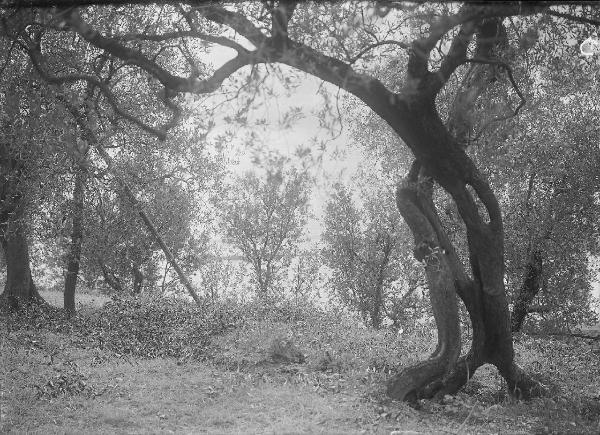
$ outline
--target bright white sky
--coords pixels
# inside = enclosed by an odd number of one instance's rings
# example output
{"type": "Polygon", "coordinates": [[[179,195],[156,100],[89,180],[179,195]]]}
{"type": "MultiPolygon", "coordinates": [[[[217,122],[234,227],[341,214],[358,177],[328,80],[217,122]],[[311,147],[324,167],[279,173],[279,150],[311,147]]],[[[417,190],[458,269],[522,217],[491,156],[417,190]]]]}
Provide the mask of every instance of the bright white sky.
{"type": "MultiPolygon", "coordinates": [[[[287,91],[276,76],[272,73],[255,100],[261,105],[248,113],[248,127],[236,128],[237,141],[231,145],[233,158],[238,161],[229,167],[236,173],[254,169],[255,165],[252,161],[253,149],[243,142],[252,130],[258,137],[256,147],[275,152],[292,159],[292,165],[301,166],[302,160],[294,155],[298,148],[310,147],[313,158],[321,157],[320,162],[315,164],[312,169],[317,179],[317,184],[313,189],[310,205],[312,217],[309,221],[306,230],[308,239],[314,242],[319,239],[322,230],[321,223],[325,204],[328,198],[331,185],[337,181],[347,182],[355,174],[363,158],[358,148],[352,145],[347,118],[341,127],[339,123],[334,124],[334,131],[321,127],[317,113],[325,103],[319,89],[323,92],[323,88],[330,94],[333,102],[339,96],[339,111],[344,112],[344,92],[338,92],[338,88],[324,83],[320,80],[308,75],[301,74],[296,82],[297,88],[287,91]],[[282,120],[291,107],[300,107],[300,116],[287,127],[282,125],[282,120]],[[278,96],[265,95],[264,88],[271,86],[278,96]],[[266,122],[258,127],[252,123],[262,117],[266,122]],[[325,149],[320,151],[318,145],[325,141],[325,149]]],[[[211,62],[216,68],[234,56],[235,52],[229,49],[215,49],[211,55],[211,62]]],[[[209,136],[209,139],[231,129],[231,125],[221,120],[216,120],[216,126],[209,136]]],[[[223,111],[223,117],[232,116],[235,112],[230,108],[223,111]]],[[[239,77],[248,77],[249,67],[240,71],[239,77]]],[[[283,66],[284,73],[293,72],[291,68],[283,66]]]]}

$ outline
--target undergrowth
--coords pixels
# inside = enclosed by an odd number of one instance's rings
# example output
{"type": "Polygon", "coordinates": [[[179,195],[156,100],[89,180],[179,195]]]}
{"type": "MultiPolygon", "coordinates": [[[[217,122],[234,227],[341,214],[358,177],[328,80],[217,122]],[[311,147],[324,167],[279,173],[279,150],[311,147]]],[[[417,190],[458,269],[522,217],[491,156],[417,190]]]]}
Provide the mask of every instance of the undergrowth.
{"type": "MultiPolygon", "coordinates": [[[[216,388],[221,384],[224,405],[233,399],[238,404],[240,416],[247,412],[239,392],[248,390],[251,398],[282,394],[296,401],[295,391],[303,391],[306,406],[316,399],[362,407],[358,426],[364,427],[366,421],[386,429],[413,427],[432,432],[449,425],[454,433],[520,432],[525,433],[596,433],[600,428],[600,374],[598,341],[519,336],[515,340],[518,363],[549,386],[550,396],[528,402],[516,402],[499,392],[504,384],[494,368],[484,366],[457,396],[444,398],[442,403],[424,401],[418,411],[387,399],[384,394],[385,383],[393,373],[428,356],[435,346],[435,331],[430,327],[416,328],[402,334],[390,329],[375,330],[365,327],[348,313],[282,303],[267,309],[259,302],[241,304],[231,300],[201,307],[180,300],[143,297],[115,298],[100,308],[84,311],[69,318],[60,310],[49,307],[30,307],[21,313],[4,316],[4,363],[13,367],[8,371],[13,378],[10,397],[21,397],[33,401],[26,409],[34,409],[41,400],[50,408],[65,403],[73,406],[83,400],[91,410],[98,399],[107,406],[117,400],[125,406],[132,387],[157,375],[166,386],[178,374],[192,379],[207,370],[204,400],[213,403],[216,388]],[[270,344],[277,339],[290,340],[305,354],[305,364],[280,364],[269,359],[270,344]],[[118,373],[117,379],[133,379],[138,370],[147,370],[127,387],[119,387],[110,373],[118,373]],[[26,396],[22,385],[29,385],[32,394],[26,396]],[[231,398],[224,395],[231,389],[231,398]]],[[[193,401],[198,394],[192,385],[184,394],[193,401]]],[[[141,392],[137,403],[146,403],[141,392]]],[[[14,421],[23,421],[13,412],[14,421]]],[[[183,380],[177,388],[186,389],[183,380]]],[[[282,409],[289,405],[273,403],[282,409]]],[[[111,404],[106,413],[115,412],[111,404]]],[[[329,428],[335,428],[337,423],[331,421],[329,428]]]]}
{"type": "Polygon", "coordinates": [[[199,358],[213,336],[240,325],[244,321],[240,311],[242,307],[231,304],[207,307],[201,307],[176,299],[116,297],[99,309],[70,317],[65,315],[63,311],[50,306],[43,306],[32,305],[17,313],[10,313],[7,319],[8,331],[47,331],[67,335],[73,345],[83,348],[93,348],[110,351],[118,355],[126,355],[147,358],[167,357],[182,358],[199,358]]]}

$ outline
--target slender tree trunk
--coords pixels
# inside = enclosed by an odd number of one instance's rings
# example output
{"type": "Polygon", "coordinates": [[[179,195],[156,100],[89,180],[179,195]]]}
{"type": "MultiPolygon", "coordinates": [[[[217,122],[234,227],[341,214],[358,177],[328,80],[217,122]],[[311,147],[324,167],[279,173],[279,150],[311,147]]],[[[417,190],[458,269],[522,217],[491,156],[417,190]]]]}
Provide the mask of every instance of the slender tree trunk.
{"type": "Polygon", "coordinates": [[[393,248],[388,236],[385,238],[383,248],[383,257],[380,262],[377,274],[377,278],[375,287],[375,291],[372,314],[371,313],[372,326],[376,329],[380,329],[383,320],[384,304],[384,287],[385,271],[388,265],[391,252],[393,248]]]}
{"type": "Polygon", "coordinates": [[[170,265],[167,261],[165,264],[161,287],[161,292],[164,294],[166,291],[166,287],[167,281],[166,283],[167,276],[169,269],[170,265]]]}
{"type": "Polygon", "coordinates": [[[87,179],[87,170],[79,165],[76,169],[74,184],[72,207],[72,225],[71,242],[68,255],[64,291],[64,309],[67,313],[71,314],[75,312],[75,294],[77,281],[80,265],[80,261],[83,236],[84,205],[85,197],[85,186],[87,179]]]}
{"type": "Polygon", "coordinates": [[[523,282],[516,297],[513,308],[511,322],[512,332],[517,332],[521,330],[524,321],[529,311],[530,306],[540,289],[542,284],[542,266],[542,254],[538,249],[534,249],[530,254],[525,269],[525,274],[523,282]]]}
{"type": "Polygon", "coordinates": [[[128,184],[120,174],[115,171],[113,161],[96,136],[95,131],[90,127],[87,112],[82,112],[65,98],[59,95],[58,98],[72,114],[82,130],[89,145],[94,146],[100,156],[105,162],[122,189],[125,196],[129,199],[147,228],[158,243],[166,258],[173,268],[197,305],[201,305],[201,301],[192,285],[178,264],[173,255],[158,232],[154,224],[141,205],[131,190],[128,184]]]}

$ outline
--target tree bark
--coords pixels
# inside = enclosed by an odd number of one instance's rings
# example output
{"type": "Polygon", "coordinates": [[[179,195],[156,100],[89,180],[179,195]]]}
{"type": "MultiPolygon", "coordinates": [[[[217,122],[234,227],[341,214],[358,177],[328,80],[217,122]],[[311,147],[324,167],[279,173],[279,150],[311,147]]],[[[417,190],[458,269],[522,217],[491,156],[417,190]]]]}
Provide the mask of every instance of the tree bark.
{"type": "Polygon", "coordinates": [[[431,384],[440,382],[451,373],[460,354],[461,348],[459,317],[452,267],[432,223],[426,216],[427,203],[431,197],[428,180],[417,181],[418,166],[415,166],[410,174],[398,188],[396,199],[398,208],[414,236],[415,247],[414,254],[416,259],[424,264],[430,298],[438,333],[438,344],[433,354],[426,360],[403,370],[393,378],[388,386],[387,392],[391,397],[402,400],[412,400],[421,396],[424,389],[431,384]]]}
{"type": "MultiPolygon", "coordinates": [[[[412,400],[419,398],[433,398],[454,393],[463,386],[481,365],[488,363],[495,365],[507,383],[510,393],[517,397],[526,399],[544,393],[544,388],[514,363],[514,354],[508,306],[503,280],[503,263],[498,263],[495,258],[502,250],[502,237],[481,230],[486,227],[468,229],[469,250],[473,279],[467,276],[433,206],[431,199],[431,183],[424,175],[423,170],[417,178],[419,164],[415,164],[407,177],[399,186],[397,192],[397,204],[415,239],[415,258],[424,263],[432,306],[438,330],[438,344],[435,351],[428,360],[406,368],[392,378],[388,386],[388,395],[395,399],[412,400]],[[473,327],[472,349],[465,356],[459,359],[461,349],[459,320],[455,292],[459,295],[468,310],[473,327]]],[[[455,195],[460,210],[467,205],[462,203],[467,198],[459,196],[458,189],[455,195]]],[[[474,216],[464,216],[471,225],[475,224],[474,216]]]]}
{"type": "MultiPolygon", "coordinates": [[[[492,81],[481,64],[472,69],[455,105],[452,119],[445,126],[440,118],[434,100],[438,87],[427,82],[436,78],[427,74],[427,61],[416,52],[409,57],[408,73],[419,82],[414,96],[408,99],[410,114],[404,123],[390,123],[396,132],[407,140],[417,159],[406,179],[398,186],[397,203],[415,238],[415,258],[425,262],[432,306],[438,328],[438,348],[429,360],[403,370],[391,380],[388,390],[391,397],[404,400],[421,397],[431,398],[453,393],[463,386],[481,365],[488,363],[495,365],[506,381],[511,395],[525,399],[543,393],[543,387],[515,364],[509,311],[504,282],[504,232],[500,206],[489,184],[465,151],[473,125],[469,122],[470,116],[460,116],[472,111],[478,98],[492,81]],[[471,273],[467,274],[438,217],[430,193],[425,194],[423,175],[431,177],[450,194],[465,225],[471,273]],[[456,337],[458,333],[458,317],[448,305],[453,291],[457,293],[467,308],[473,328],[471,350],[459,360],[460,344],[456,337]],[[431,270],[433,260],[439,265],[437,270],[431,270]],[[451,332],[442,334],[441,328],[451,332]],[[445,348],[446,355],[439,352],[445,348]]],[[[455,38],[445,61],[452,71],[454,61],[466,58],[468,42],[473,34],[477,34],[476,56],[483,60],[483,64],[501,50],[506,38],[501,19],[482,20],[477,26],[464,26],[455,38]]]]}
{"type": "Polygon", "coordinates": [[[71,314],[75,313],[75,294],[77,281],[80,265],[80,261],[83,236],[84,205],[85,197],[85,186],[87,179],[87,171],[83,166],[79,166],[76,169],[74,184],[72,207],[72,223],[71,242],[69,250],[66,271],[64,290],[64,309],[67,313],[71,314]]]}

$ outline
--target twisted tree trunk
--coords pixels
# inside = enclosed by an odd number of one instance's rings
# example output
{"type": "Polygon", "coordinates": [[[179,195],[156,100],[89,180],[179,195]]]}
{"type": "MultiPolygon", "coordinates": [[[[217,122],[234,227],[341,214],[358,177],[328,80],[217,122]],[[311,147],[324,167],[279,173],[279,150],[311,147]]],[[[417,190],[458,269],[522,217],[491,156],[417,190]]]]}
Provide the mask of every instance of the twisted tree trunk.
{"type": "Polygon", "coordinates": [[[413,233],[415,245],[414,254],[416,259],[424,264],[431,302],[437,328],[438,342],[436,349],[429,359],[406,369],[396,376],[388,387],[388,395],[402,400],[418,398],[421,394],[421,390],[432,383],[442,381],[451,373],[460,354],[461,344],[459,319],[452,268],[434,228],[435,224],[426,217],[429,211],[431,198],[430,180],[423,178],[419,184],[417,177],[419,165],[414,165],[411,173],[398,188],[396,200],[398,208],[413,233]]]}
{"type": "MultiPolygon", "coordinates": [[[[495,79],[494,59],[505,43],[506,35],[501,19],[488,19],[473,27],[463,27],[463,33],[453,41],[455,54],[465,49],[471,31],[477,36],[476,56],[478,60],[467,74],[457,95],[451,116],[446,125],[441,120],[434,101],[435,96],[419,91],[409,100],[410,118],[403,124],[411,126],[412,148],[417,158],[406,179],[397,188],[397,205],[412,231],[415,241],[415,257],[425,262],[432,306],[438,327],[438,347],[429,360],[404,370],[391,379],[388,392],[392,397],[405,400],[416,397],[428,398],[454,393],[463,386],[481,365],[488,363],[495,365],[506,381],[510,394],[526,399],[544,392],[544,388],[515,364],[509,311],[504,282],[504,234],[501,210],[498,202],[489,184],[465,151],[469,143],[476,100],[495,79]],[[450,194],[466,227],[470,273],[467,272],[441,223],[431,197],[432,178],[450,194]],[[460,358],[459,324],[455,306],[454,291],[461,299],[467,308],[473,329],[471,348],[467,354],[460,358]],[[439,266],[432,272],[432,263],[439,266]]],[[[416,55],[414,65],[416,70],[423,67],[416,55]]],[[[425,79],[423,86],[427,91],[427,83],[425,79]]]]}
{"type": "MultiPolygon", "coordinates": [[[[454,393],[462,387],[481,365],[488,363],[495,365],[507,383],[510,393],[517,397],[526,399],[544,392],[544,388],[515,364],[508,306],[503,280],[503,262],[497,260],[503,256],[502,233],[497,216],[491,218],[491,222],[474,225],[477,221],[474,215],[466,216],[472,277],[468,276],[456,252],[442,226],[431,199],[432,181],[416,162],[409,174],[397,188],[397,205],[413,234],[415,241],[415,258],[424,263],[430,294],[431,302],[438,330],[438,344],[435,351],[429,359],[403,370],[391,379],[387,392],[391,397],[402,400],[437,397],[454,393]],[[462,299],[469,313],[473,328],[473,337],[470,351],[459,359],[461,349],[459,321],[455,292],[462,299]]],[[[465,212],[468,204],[464,203],[469,197],[457,195],[460,190],[456,189],[457,206],[465,212]]]]}

